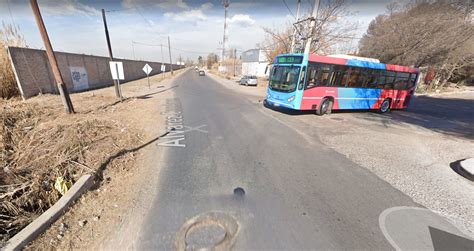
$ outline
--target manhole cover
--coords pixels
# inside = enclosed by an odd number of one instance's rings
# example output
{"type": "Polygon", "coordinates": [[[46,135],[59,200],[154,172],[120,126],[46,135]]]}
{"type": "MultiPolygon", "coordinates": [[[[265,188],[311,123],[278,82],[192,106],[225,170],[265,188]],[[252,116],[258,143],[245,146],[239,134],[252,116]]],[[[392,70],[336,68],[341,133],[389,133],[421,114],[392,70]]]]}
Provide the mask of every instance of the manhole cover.
{"type": "Polygon", "coordinates": [[[186,245],[187,243],[186,249],[191,250],[204,249],[213,247],[222,242],[226,235],[226,230],[222,226],[215,224],[209,225],[203,225],[199,226],[197,225],[188,230],[185,239],[186,245]]]}
{"type": "Polygon", "coordinates": [[[185,222],[176,235],[176,242],[175,240],[176,249],[180,251],[189,250],[227,250],[231,248],[234,242],[239,229],[239,226],[237,222],[233,217],[221,212],[211,212],[199,215],[185,222]]]}

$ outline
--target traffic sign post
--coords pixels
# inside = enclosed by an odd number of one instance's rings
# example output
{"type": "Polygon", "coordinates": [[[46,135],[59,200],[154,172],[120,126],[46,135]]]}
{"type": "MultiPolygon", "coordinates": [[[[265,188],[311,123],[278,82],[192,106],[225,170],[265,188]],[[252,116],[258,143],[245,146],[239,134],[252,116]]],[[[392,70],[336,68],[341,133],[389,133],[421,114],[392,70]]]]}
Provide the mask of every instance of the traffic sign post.
{"type": "Polygon", "coordinates": [[[150,86],[149,75],[153,69],[147,64],[141,69],[146,73],[147,76],[148,86],[150,90],[150,86]]]}
{"type": "MultiPolygon", "coordinates": [[[[165,73],[166,69],[166,67],[163,63],[161,66],[161,70],[160,68],[161,72],[161,73],[165,73]]],[[[162,75],[163,77],[164,79],[164,74],[162,75]]]]}
{"type": "Polygon", "coordinates": [[[121,90],[120,81],[126,79],[124,78],[123,63],[118,61],[111,61],[109,62],[112,78],[115,80],[117,80],[118,88],[118,93],[121,101],[123,98],[121,90]]]}

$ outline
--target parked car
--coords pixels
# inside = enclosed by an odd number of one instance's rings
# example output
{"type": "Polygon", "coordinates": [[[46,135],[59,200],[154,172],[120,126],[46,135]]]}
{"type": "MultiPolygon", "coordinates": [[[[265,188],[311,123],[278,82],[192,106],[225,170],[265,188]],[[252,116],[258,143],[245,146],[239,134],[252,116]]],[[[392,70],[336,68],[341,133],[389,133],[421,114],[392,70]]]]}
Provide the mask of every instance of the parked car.
{"type": "Polygon", "coordinates": [[[258,80],[257,82],[257,77],[252,75],[245,75],[240,79],[239,83],[240,85],[244,85],[248,86],[250,85],[257,86],[258,80]]]}
{"type": "Polygon", "coordinates": [[[205,76],[205,71],[201,70],[199,72],[199,76],[205,76]]]}

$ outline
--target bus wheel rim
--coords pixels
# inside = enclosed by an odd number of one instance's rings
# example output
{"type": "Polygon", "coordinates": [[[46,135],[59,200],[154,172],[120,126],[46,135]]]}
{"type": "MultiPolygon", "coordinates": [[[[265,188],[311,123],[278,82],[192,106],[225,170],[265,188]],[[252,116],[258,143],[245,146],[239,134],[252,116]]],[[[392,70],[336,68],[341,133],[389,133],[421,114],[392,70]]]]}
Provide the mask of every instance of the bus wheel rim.
{"type": "Polygon", "coordinates": [[[381,110],[384,112],[387,111],[389,104],[389,103],[386,99],[382,104],[381,110]]]}
{"type": "Polygon", "coordinates": [[[321,111],[322,109],[322,112],[326,112],[327,110],[328,102],[327,101],[323,102],[321,109],[322,107],[321,111]]]}

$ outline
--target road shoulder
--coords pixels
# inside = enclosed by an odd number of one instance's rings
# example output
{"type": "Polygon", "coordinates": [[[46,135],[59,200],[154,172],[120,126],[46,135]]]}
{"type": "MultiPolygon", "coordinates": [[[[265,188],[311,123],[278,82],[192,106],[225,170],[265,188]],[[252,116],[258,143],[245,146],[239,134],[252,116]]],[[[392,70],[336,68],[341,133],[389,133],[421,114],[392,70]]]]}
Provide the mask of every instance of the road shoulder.
{"type": "Polygon", "coordinates": [[[129,233],[132,228],[140,226],[139,221],[144,218],[136,217],[145,214],[153,201],[156,192],[153,188],[157,186],[159,181],[158,177],[164,152],[156,149],[153,144],[159,136],[165,134],[164,119],[160,112],[160,107],[169,97],[173,97],[174,81],[182,72],[176,72],[173,79],[161,79],[163,76],[155,76],[150,78],[152,84],[150,89],[146,88],[146,79],[131,82],[123,86],[123,94],[129,98],[126,107],[117,107],[116,110],[127,109],[118,119],[122,119],[124,124],[128,126],[125,130],[137,129],[141,139],[140,144],[126,151],[125,155],[116,158],[111,161],[103,173],[103,179],[98,186],[84,195],[40,237],[29,245],[26,249],[106,249],[110,243],[118,243],[118,241],[130,240],[124,230],[129,233]]]}

